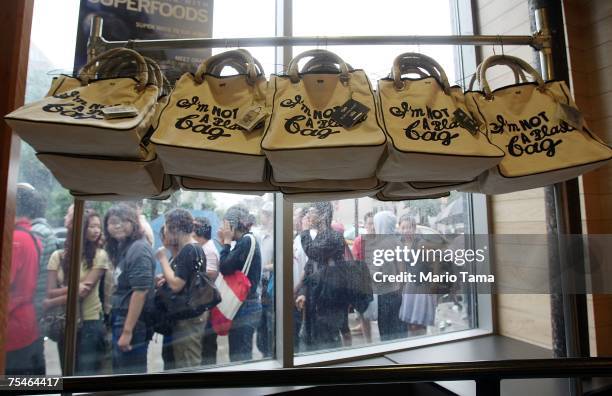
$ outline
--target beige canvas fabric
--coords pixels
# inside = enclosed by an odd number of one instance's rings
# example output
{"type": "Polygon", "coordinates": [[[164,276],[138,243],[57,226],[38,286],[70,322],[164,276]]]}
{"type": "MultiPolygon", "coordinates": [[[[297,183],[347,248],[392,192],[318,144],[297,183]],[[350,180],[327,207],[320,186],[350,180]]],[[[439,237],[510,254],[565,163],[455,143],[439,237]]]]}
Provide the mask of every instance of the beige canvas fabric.
{"type": "Polygon", "coordinates": [[[87,65],[79,74],[80,84],[77,88],[75,79],[68,77],[56,78],[52,85],[53,95],[26,105],[5,116],[8,125],[38,152],[68,153],[72,154],[114,156],[128,158],[143,158],[147,153],[141,142],[148,130],[155,110],[159,89],[155,84],[148,84],[148,71],[145,59],[134,51],[126,49],[114,49],[102,54],[87,65]],[[128,52],[138,65],[137,74],[133,77],[101,79],[93,79],[99,66],[121,53],[128,52]],[[106,119],[102,112],[103,108],[116,105],[128,106],[137,109],[138,115],[130,118],[106,119]]]}
{"type": "Polygon", "coordinates": [[[163,180],[162,189],[159,194],[151,195],[131,195],[133,196],[110,193],[96,193],[98,194],[85,193],[77,191],[70,191],[70,194],[76,198],[91,201],[122,201],[147,198],[147,199],[164,200],[169,199],[172,194],[180,188],[179,184],[175,177],[168,175],[164,175],[163,180]]]}
{"type": "Polygon", "coordinates": [[[363,70],[351,70],[347,64],[335,54],[322,50],[305,51],[292,60],[286,76],[272,75],[270,83],[270,90],[272,113],[268,123],[262,146],[273,168],[275,180],[279,182],[295,182],[319,180],[344,180],[369,178],[374,176],[379,159],[384,151],[386,138],[376,116],[374,95],[369,81],[363,70]],[[370,108],[365,120],[347,129],[329,119],[335,108],[344,104],[351,98],[358,101],[370,108]],[[306,57],[320,58],[323,62],[312,62],[313,70],[305,70],[298,75],[298,61],[306,57]],[[321,63],[328,64],[330,57],[338,65],[340,72],[322,71],[316,66],[321,63]]]}
{"type": "Polygon", "coordinates": [[[67,75],[62,74],[53,78],[49,89],[45,97],[51,96],[62,93],[81,87],[82,83],[78,78],[67,75]]]}
{"type": "Polygon", "coordinates": [[[144,160],[130,159],[122,159],[114,157],[88,157],[70,154],[38,153],[37,158],[47,167],[62,186],[69,190],[91,195],[99,194],[118,195],[133,197],[144,197],[160,195],[164,186],[164,173],[162,165],[154,153],[149,154],[144,160]]]}
{"type": "Polygon", "coordinates": [[[285,187],[308,190],[364,190],[375,189],[380,185],[380,181],[375,177],[361,179],[339,180],[320,180],[297,182],[280,182],[275,179],[273,174],[269,181],[274,185],[281,187],[285,187]]]}
{"type": "Polygon", "coordinates": [[[310,189],[286,187],[280,187],[280,190],[283,194],[285,199],[287,199],[291,202],[307,202],[326,201],[359,198],[372,196],[379,192],[385,183],[379,182],[375,188],[357,189],[344,190],[339,188],[335,190],[329,189],[310,189]]]}
{"type": "Polygon", "coordinates": [[[467,102],[473,115],[478,118],[491,142],[504,150],[505,156],[502,161],[479,178],[479,191],[488,194],[503,193],[544,186],[579,176],[602,165],[612,157],[612,150],[591,132],[584,123],[582,128],[568,116],[562,105],[567,106],[572,111],[576,106],[565,83],[560,81],[544,82],[541,77],[529,64],[518,58],[507,56],[493,56],[485,60],[480,72],[483,92],[466,92],[467,102]],[[536,82],[511,85],[492,91],[486,79],[486,72],[489,67],[501,61],[517,65],[536,80],[536,82]]]}
{"type": "Polygon", "coordinates": [[[265,98],[267,84],[264,73],[246,50],[234,50],[213,56],[201,65],[195,75],[188,73],[183,75],[177,83],[160,115],[159,122],[151,138],[167,173],[175,175],[254,183],[264,181],[266,158],[260,147],[263,134],[263,125],[249,132],[242,129],[237,123],[237,116],[255,104],[265,109],[265,98]],[[209,70],[220,71],[224,65],[239,67],[238,59],[248,73],[220,77],[210,73],[209,70]]]}
{"type": "Polygon", "coordinates": [[[468,182],[388,182],[381,191],[383,195],[389,198],[401,198],[406,197],[410,199],[421,196],[425,198],[432,195],[442,194],[457,190],[465,191],[467,189],[477,184],[476,180],[468,182]]]}
{"type": "Polygon", "coordinates": [[[436,199],[449,196],[451,194],[448,192],[446,192],[428,195],[413,195],[393,196],[389,196],[380,191],[370,197],[380,201],[389,201],[393,202],[400,201],[413,200],[436,199]]]}
{"type": "Polygon", "coordinates": [[[457,86],[450,87],[443,69],[432,59],[421,54],[407,53],[396,57],[390,77],[379,80],[378,91],[380,110],[386,132],[389,138],[388,155],[376,174],[381,180],[398,182],[413,181],[447,181],[451,180],[466,181],[472,180],[482,172],[499,162],[503,156],[503,152],[489,142],[486,135],[478,132],[474,134],[460,126],[454,119],[454,112],[458,109],[469,115],[461,88],[457,86]],[[405,72],[421,72],[428,71],[429,76],[415,79],[400,77],[405,72]]]}
{"type": "Polygon", "coordinates": [[[278,192],[279,188],[273,185],[267,180],[255,183],[212,180],[198,178],[180,177],[179,181],[181,188],[186,190],[223,192],[232,193],[254,195],[262,195],[269,192],[278,192]]]}

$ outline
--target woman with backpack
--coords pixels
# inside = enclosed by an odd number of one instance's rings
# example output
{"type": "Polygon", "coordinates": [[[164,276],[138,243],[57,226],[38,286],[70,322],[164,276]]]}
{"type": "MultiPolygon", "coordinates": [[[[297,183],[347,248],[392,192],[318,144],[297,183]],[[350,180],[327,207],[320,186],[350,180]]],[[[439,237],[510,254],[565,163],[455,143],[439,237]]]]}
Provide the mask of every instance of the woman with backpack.
{"type": "MultiPolygon", "coordinates": [[[[109,260],[107,254],[102,248],[102,232],[100,215],[88,208],[84,215],[85,222],[83,230],[83,246],[81,256],[81,264],[79,290],[79,315],[81,323],[77,333],[77,348],[75,374],[80,375],[90,375],[99,374],[105,351],[105,331],[103,321],[103,312],[98,290],[101,278],[109,266],[109,260]]],[[[68,288],[66,283],[70,268],[70,262],[72,253],[71,238],[66,238],[63,250],[57,250],[51,255],[47,268],[47,297],[43,302],[43,309],[48,312],[52,307],[66,306],[68,288]]],[[[63,353],[64,337],[61,333],[58,343],[60,359],[63,368],[63,353]]],[[[68,231],[69,236],[71,232],[72,224],[68,231]]]]}
{"type": "MultiPolygon", "coordinates": [[[[165,214],[164,232],[167,243],[177,246],[177,253],[170,262],[166,254],[166,248],[160,248],[157,253],[157,257],[160,262],[163,276],[160,287],[166,288],[178,298],[186,299],[192,279],[197,275],[197,271],[206,271],[206,258],[201,246],[193,239],[192,235],[194,224],[194,219],[190,212],[181,208],[176,208],[165,214]]],[[[191,309],[185,304],[181,307],[173,304],[169,306],[168,316],[173,320],[171,335],[174,368],[185,368],[199,366],[201,362],[201,342],[207,318],[207,312],[197,312],[191,309]]]]}

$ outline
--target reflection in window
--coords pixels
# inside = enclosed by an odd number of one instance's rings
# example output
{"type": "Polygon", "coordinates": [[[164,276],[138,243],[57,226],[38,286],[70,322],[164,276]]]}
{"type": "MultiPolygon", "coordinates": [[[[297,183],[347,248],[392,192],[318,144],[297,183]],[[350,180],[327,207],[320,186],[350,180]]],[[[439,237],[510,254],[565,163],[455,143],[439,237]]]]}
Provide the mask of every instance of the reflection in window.
{"type": "MultiPolygon", "coordinates": [[[[101,215],[105,250],[109,260],[99,296],[103,306],[103,332],[90,332],[83,327],[79,331],[80,337],[91,337],[91,343],[107,340],[108,347],[100,353],[96,373],[134,373],[180,369],[256,360],[274,356],[273,264],[274,241],[272,196],[247,196],[179,191],[166,201],[87,202],[87,211],[95,211],[101,215]],[[213,283],[220,276],[229,278],[246,269],[248,289],[226,333],[209,308],[201,311],[187,304],[197,269],[213,283]],[[254,240],[253,254],[249,255],[254,240]]],[[[231,300],[234,293],[219,286],[222,299],[231,300]]],[[[89,345],[78,343],[77,356],[87,353],[89,345]]]]}
{"type": "MultiPolygon", "coordinates": [[[[467,329],[471,327],[469,306],[464,302],[471,297],[471,290],[441,290],[434,294],[418,293],[410,289],[411,285],[397,282],[374,285],[372,280],[373,270],[366,256],[368,239],[375,235],[383,235],[394,245],[418,246],[422,244],[442,249],[453,243],[449,233],[463,234],[469,213],[464,210],[465,194],[453,193],[449,198],[400,202],[382,202],[367,198],[328,202],[300,203],[294,205],[293,269],[295,298],[295,347],[297,353],[363,345],[467,329]],[[365,273],[366,281],[353,281],[355,273],[365,273]]],[[[392,262],[375,269],[391,276],[407,270],[397,262],[392,262]]]]}

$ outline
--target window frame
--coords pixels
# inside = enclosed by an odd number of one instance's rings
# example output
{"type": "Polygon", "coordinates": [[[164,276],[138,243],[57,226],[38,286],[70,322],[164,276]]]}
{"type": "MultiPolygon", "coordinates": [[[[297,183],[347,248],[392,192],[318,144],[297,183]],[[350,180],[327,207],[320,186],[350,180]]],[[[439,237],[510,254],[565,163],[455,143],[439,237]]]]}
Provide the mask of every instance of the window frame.
{"type": "MultiPolygon", "coordinates": [[[[477,288],[474,293],[478,296],[476,307],[476,322],[474,328],[443,334],[344,349],[327,352],[323,351],[301,356],[294,356],[293,339],[294,332],[293,313],[293,291],[291,286],[293,282],[292,259],[293,244],[292,230],[293,204],[301,201],[279,193],[275,193],[275,280],[275,288],[284,292],[275,294],[276,332],[276,357],[272,359],[281,367],[286,368],[325,364],[331,364],[355,361],[383,355],[390,352],[397,352],[410,349],[493,334],[493,300],[491,294],[478,294],[477,288]]],[[[485,195],[481,194],[464,193],[467,198],[469,210],[467,214],[468,224],[465,232],[473,234],[489,234],[488,203],[485,195]]],[[[454,21],[453,32],[457,34],[473,34],[472,10],[469,0],[449,0],[454,21]]],[[[293,15],[292,0],[276,0],[276,36],[293,36],[293,15]]],[[[469,80],[469,73],[476,68],[476,52],[474,46],[456,46],[455,59],[457,63],[457,73],[462,76],[462,81],[469,80]]],[[[282,65],[287,65],[293,56],[293,45],[277,47],[276,55],[277,73],[282,65]]],[[[489,251],[486,263],[490,266],[492,256],[489,251]]]]}
{"type": "MultiPolygon", "coordinates": [[[[293,245],[293,204],[302,201],[274,192],[274,199],[275,289],[283,292],[275,294],[275,355],[270,359],[258,361],[190,369],[194,371],[220,371],[250,369],[288,368],[350,362],[384,355],[384,354],[493,334],[493,300],[491,294],[477,294],[477,303],[473,312],[478,316],[473,328],[441,334],[331,351],[324,351],[298,356],[294,356],[293,287],[293,245]]],[[[475,234],[489,234],[488,203],[485,195],[464,193],[468,207],[466,233],[475,234]]],[[[275,26],[276,36],[293,37],[293,0],[275,0],[276,4],[275,26]]],[[[474,33],[464,28],[466,21],[472,22],[471,8],[469,0],[449,0],[455,20],[454,33],[459,34],[474,33]]],[[[466,72],[475,70],[476,60],[474,47],[457,46],[455,60],[458,65],[457,70],[465,81],[466,72]]],[[[276,72],[282,72],[283,65],[287,65],[293,56],[293,47],[289,45],[276,48],[275,55],[276,72]]],[[[70,237],[80,240],[80,235],[70,237]]],[[[490,257],[486,262],[491,265],[490,257]]]]}

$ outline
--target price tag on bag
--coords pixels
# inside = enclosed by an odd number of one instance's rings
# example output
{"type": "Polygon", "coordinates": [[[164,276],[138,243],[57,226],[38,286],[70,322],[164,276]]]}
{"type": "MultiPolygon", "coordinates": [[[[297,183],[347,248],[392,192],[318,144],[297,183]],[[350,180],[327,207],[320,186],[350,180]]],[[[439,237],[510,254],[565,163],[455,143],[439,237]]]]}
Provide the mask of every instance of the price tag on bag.
{"type": "Polygon", "coordinates": [[[365,105],[360,102],[353,99],[349,99],[344,105],[336,109],[332,114],[330,118],[347,129],[352,127],[358,123],[365,119],[366,116],[370,109],[365,105]]]}
{"type": "Polygon", "coordinates": [[[584,119],[583,115],[580,110],[576,108],[563,103],[558,103],[557,110],[557,118],[565,122],[577,130],[582,131],[584,124],[584,119]]]}
{"type": "Polygon", "coordinates": [[[268,112],[266,108],[262,105],[253,105],[239,112],[237,116],[237,124],[241,127],[248,132],[250,132],[254,129],[268,116],[268,112]]]}
{"type": "Polygon", "coordinates": [[[476,135],[479,129],[479,125],[477,121],[471,117],[465,112],[459,108],[453,112],[453,121],[463,128],[469,131],[472,135],[476,135]]]}
{"type": "Polygon", "coordinates": [[[138,116],[138,109],[132,106],[122,105],[118,105],[116,106],[107,107],[101,109],[103,115],[105,119],[128,118],[130,118],[138,116]]]}

